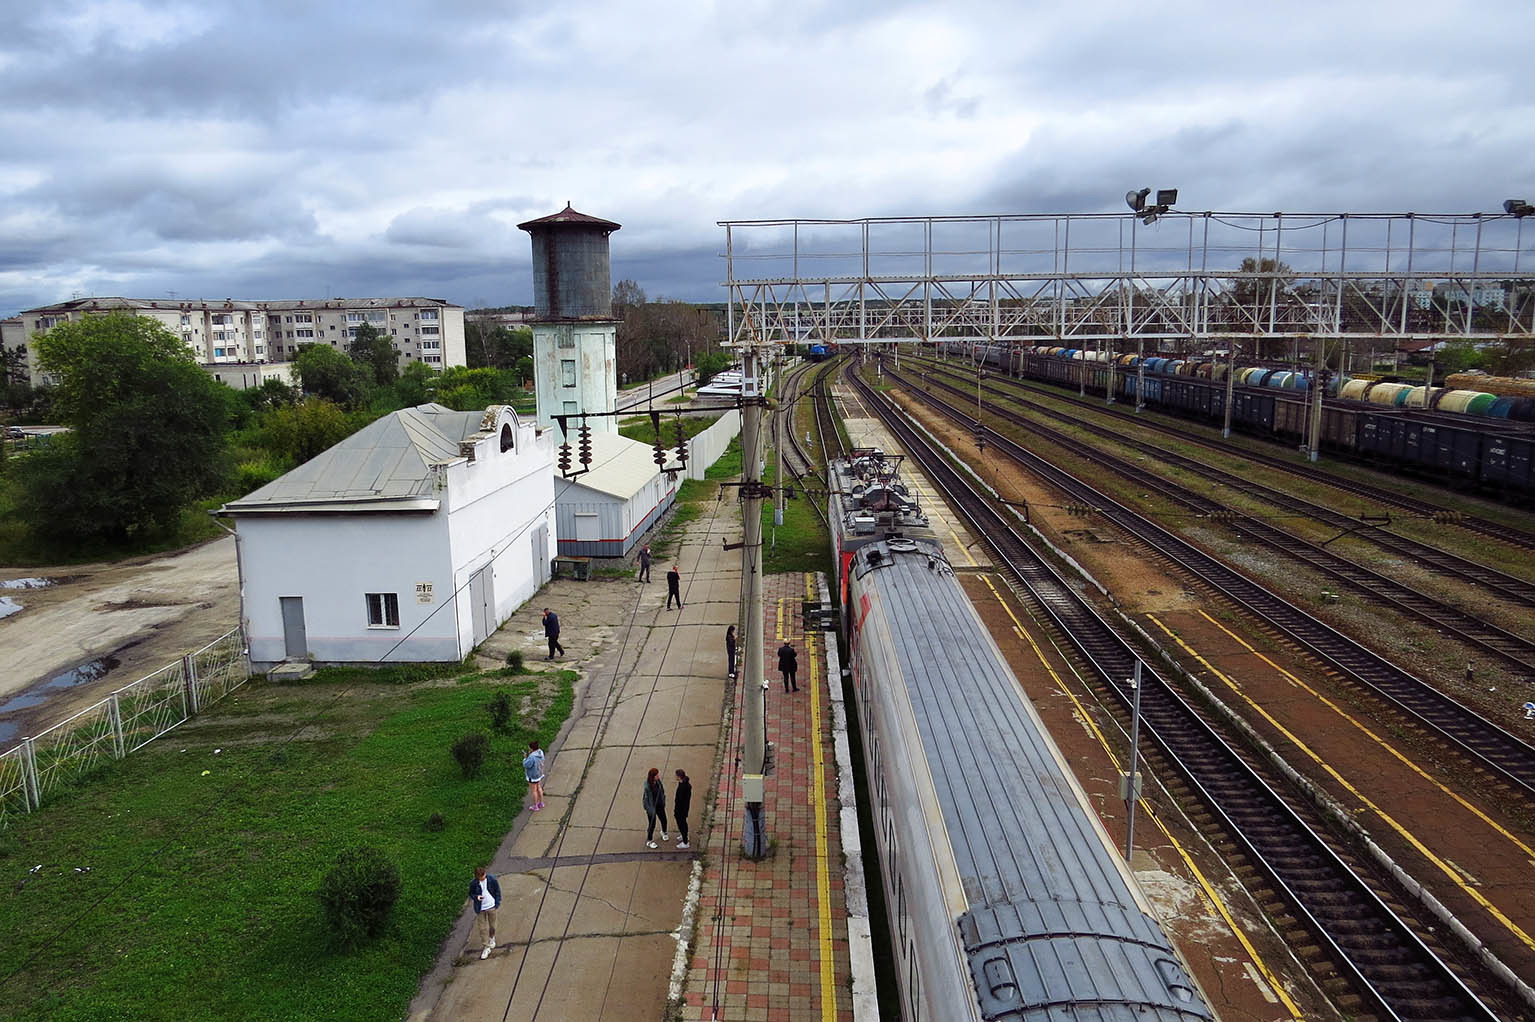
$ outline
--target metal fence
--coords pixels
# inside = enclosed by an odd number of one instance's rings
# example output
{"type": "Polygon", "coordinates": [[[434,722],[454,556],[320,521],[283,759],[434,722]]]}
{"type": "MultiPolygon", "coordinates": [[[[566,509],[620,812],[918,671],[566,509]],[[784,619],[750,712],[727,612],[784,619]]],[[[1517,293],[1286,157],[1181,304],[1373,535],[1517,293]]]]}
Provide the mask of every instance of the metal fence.
{"type": "Polygon", "coordinates": [[[206,646],[121,689],[36,736],[24,738],[22,744],[0,754],[0,830],[6,827],[17,815],[37,809],[48,793],[85,775],[109,759],[121,759],[174,728],[243,684],[250,675],[241,632],[237,627],[206,646]]]}

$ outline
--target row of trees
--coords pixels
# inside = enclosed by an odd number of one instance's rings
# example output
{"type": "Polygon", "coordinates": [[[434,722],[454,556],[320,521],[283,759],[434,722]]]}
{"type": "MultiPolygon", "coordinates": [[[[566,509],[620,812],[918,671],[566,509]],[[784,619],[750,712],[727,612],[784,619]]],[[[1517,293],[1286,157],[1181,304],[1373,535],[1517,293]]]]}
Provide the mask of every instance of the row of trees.
{"type": "Polygon", "coordinates": [[[633,381],[647,379],[673,371],[691,363],[703,368],[705,355],[718,352],[717,343],[723,332],[723,325],[717,312],[688,303],[663,299],[649,302],[644,291],[635,281],[625,279],[614,285],[612,299],[614,317],[618,320],[617,343],[617,372],[633,381]]]}

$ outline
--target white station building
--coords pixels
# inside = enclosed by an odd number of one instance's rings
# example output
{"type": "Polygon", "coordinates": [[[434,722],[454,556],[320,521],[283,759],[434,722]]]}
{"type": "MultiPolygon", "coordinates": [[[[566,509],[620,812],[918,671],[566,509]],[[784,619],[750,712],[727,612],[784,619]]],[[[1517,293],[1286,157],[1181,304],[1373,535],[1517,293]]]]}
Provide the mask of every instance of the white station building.
{"type": "Polygon", "coordinates": [[[508,405],[463,413],[429,403],[387,415],[280,478],[221,509],[236,520],[245,627],[251,659],[258,670],[283,661],[309,659],[317,663],[454,661],[463,659],[547,580],[555,550],[553,433],[521,419],[508,405]]]}

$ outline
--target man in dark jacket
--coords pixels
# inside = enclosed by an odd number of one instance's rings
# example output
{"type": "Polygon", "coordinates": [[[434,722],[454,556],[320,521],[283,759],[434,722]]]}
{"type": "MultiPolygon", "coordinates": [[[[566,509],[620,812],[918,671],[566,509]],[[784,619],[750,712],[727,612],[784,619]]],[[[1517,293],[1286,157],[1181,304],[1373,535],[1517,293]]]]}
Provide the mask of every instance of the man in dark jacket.
{"type": "Polygon", "coordinates": [[[638,555],[639,570],[638,577],[639,581],[647,583],[651,580],[650,578],[651,566],[653,558],[650,548],[648,544],[643,546],[638,555]]]}
{"type": "Polygon", "coordinates": [[[677,566],[673,565],[666,575],[668,593],[666,609],[670,609],[674,598],[679,609],[683,606],[680,594],[680,572],[677,566]]]}
{"type": "Polygon", "coordinates": [[[469,886],[469,896],[476,915],[476,922],[481,934],[482,946],[481,960],[485,960],[496,945],[495,936],[495,924],[496,912],[501,900],[501,890],[495,877],[488,875],[485,868],[478,866],[475,870],[475,878],[469,886]]]}
{"type": "Polygon", "coordinates": [[[674,818],[679,834],[678,849],[690,849],[688,819],[690,808],[692,788],[690,779],[683,769],[678,768],[675,772],[677,781],[675,790],[674,811],[674,818]]]}
{"type": "Polygon", "coordinates": [[[557,614],[546,607],[543,612],[542,622],[548,642],[549,653],[546,659],[553,660],[557,651],[560,656],[565,656],[565,649],[559,642],[560,624],[557,614]]]}
{"type": "Polygon", "coordinates": [[[786,641],[783,646],[778,650],[779,668],[782,673],[785,692],[798,691],[796,678],[797,664],[797,654],[795,648],[786,641]]]}

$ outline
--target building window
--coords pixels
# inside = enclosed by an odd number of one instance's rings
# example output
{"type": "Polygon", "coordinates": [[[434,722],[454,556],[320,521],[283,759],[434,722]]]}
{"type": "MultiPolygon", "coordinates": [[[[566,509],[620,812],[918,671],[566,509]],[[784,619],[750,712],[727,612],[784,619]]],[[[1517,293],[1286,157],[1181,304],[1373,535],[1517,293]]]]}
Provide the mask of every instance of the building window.
{"type": "Polygon", "coordinates": [[[298,329],[296,332],[298,337],[303,338],[310,338],[314,337],[314,330],[311,328],[306,328],[304,329],[298,329]]]}
{"type": "Polygon", "coordinates": [[[566,331],[559,334],[558,343],[558,347],[563,348],[575,348],[575,338],[573,332],[566,331]]]}
{"type": "Polygon", "coordinates": [[[562,386],[567,387],[572,387],[576,386],[576,364],[575,360],[561,360],[562,386]]]}
{"type": "Polygon", "coordinates": [[[434,326],[423,326],[420,331],[422,335],[435,335],[439,334],[439,328],[434,326]]]}
{"type": "Polygon", "coordinates": [[[422,350],[440,350],[441,342],[436,340],[423,340],[420,345],[422,350]]]}
{"type": "Polygon", "coordinates": [[[420,314],[420,320],[436,321],[438,318],[438,311],[434,309],[429,309],[427,310],[422,310],[420,314]]]}
{"type": "Polygon", "coordinates": [[[182,325],[190,325],[190,315],[182,314],[180,320],[182,325]]]}
{"type": "Polygon", "coordinates": [[[441,363],[442,360],[440,355],[429,355],[422,355],[422,360],[429,363],[441,363]]]}
{"type": "Polygon", "coordinates": [[[359,323],[364,321],[364,315],[360,312],[350,312],[346,314],[346,321],[349,323],[359,323]]]}
{"type": "Polygon", "coordinates": [[[396,593],[368,593],[366,597],[368,620],[368,628],[399,628],[398,598],[396,593]]]}
{"type": "Polygon", "coordinates": [[[219,358],[224,357],[225,353],[225,349],[217,346],[214,350],[214,357],[219,358]]]}
{"type": "Polygon", "coordinates": [[[368,314],[368,320],[371,322],[383,322],[387,320],[387,313],[380,311],[370,311],[368,314]]]}
{"type": "Polygon", "coordinates": [[[313,318],[312,314],[296,314],[293,320],[298,323],[313,323],[313,318]]]}

